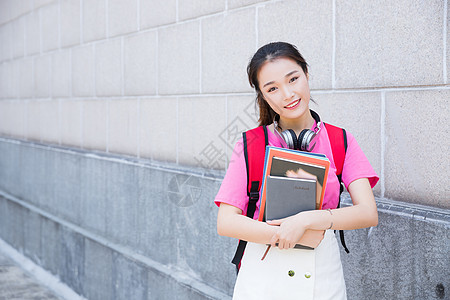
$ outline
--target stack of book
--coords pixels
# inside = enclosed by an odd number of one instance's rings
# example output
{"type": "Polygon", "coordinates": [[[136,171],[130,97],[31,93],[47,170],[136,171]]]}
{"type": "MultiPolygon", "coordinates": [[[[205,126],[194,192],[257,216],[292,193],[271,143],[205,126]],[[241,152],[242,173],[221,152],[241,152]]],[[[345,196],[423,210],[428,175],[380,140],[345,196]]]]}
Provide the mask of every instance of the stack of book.
{"type": "Polygon", "coordinates": [[[302,211],[308,210],[321,209],[322,205],[330,162],[325,155],[270,146],[266,146],[266,151],[262,186],[261,190],[259,221],[279,219],[294,215],[302,211]]]}

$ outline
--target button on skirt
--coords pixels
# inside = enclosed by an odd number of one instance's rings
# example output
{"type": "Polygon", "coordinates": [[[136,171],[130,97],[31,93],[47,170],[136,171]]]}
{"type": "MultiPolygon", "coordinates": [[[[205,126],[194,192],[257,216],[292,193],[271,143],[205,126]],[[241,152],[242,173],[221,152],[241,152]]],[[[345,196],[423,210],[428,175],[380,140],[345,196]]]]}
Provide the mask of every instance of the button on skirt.
{"type": "Polygon", "coordinates": [[[282,250],[272,247],[263,261],[260,260],[267,248],[265,244],[247,243],[240,270],[236,282],[233,296],[233,300],[270,299],[282,299],[341,300],[347,299],[346,290],[338,244],[333,230],[327,230],[321,243],[315,250],[293,249],[282,250]]]}

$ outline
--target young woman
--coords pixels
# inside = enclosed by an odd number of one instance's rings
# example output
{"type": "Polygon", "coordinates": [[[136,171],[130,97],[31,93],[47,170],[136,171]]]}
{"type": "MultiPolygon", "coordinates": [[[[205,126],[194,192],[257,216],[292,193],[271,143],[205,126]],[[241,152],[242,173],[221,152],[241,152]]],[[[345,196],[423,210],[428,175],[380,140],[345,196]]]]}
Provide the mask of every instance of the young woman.
{"type": "Polygon", "coordinates": [[[378,182],[378,177],[352,135],[347,133],[348,146],[342,174],[342,179],[352,199],[353,207],[337,208],[339,193],[339,184],[328,135],[326,128],[309,109],[310,95],[307,64],[294,45],[279,42],[268,44],[260,48],[252,58],[247,68],[250,85],[256,90],[260,116],[259,124],[268,128],[269,145],[281,147],[284,141],[279,138],[282,130],[292,129],[298,136],[303,129],[310,129],[316,132],[315,146],[312,152],[325,154],[331,162],[323,203],[322,210],[306,211],[281,220],[257,221],[259,213],[259,201],[253,219],[246,217],[248,201],[247,190],[247,178],[242,139],[236,143],[226,175],[214,202],[219,206],[217,224],[218,234],[248,241],[242,261],[234,291],[233,299],[281,299],[285,297],[292,299],[347,299],[338,245],[333,230],[347,230],[377,226],[378,216],[372,188],[378,182]],[[315,250],[294,249],[295,243],[310,246],[315,250]],[[271,248],[266,257],[261,261],[269,243],[271,248]]]}

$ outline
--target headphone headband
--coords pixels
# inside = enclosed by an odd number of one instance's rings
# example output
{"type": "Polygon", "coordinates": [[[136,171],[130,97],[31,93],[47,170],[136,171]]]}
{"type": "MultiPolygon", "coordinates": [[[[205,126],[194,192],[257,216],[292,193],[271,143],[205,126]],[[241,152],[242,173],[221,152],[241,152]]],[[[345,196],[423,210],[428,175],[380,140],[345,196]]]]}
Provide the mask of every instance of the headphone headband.
{"type": "Polygon", "coordinates": [[[278,138],[284,148],[288,148],[297,150],[308,151],[312,151],[316,144],[315,138],[319,133],[321,129],[321,121],[319,116],[317,113],[310,109],[311,115],[316,122],[314,130],[306,129],[301,131],[298,137],[292,129],[288,129],[282,132],[278,132],[278,122],[280,117],[277,113],[274,118],[274,128],[275,134],[278,138]]]}
{"type": "Polygon", "coordinates": [[[310,112],[313,118],[316,122],[315,132],[317,135],[320,130],[321,128],[321,121],[319,115],[314,111],[310,109],[310,112]]]}

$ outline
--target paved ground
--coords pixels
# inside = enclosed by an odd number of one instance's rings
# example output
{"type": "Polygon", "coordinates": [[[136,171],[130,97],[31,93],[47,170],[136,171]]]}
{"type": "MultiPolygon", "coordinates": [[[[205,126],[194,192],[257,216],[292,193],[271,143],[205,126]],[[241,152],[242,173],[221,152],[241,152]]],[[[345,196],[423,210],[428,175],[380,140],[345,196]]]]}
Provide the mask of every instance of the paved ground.
{"type": "Polygon", "coordinates": [[[48,289],[40,284],[33,278],[27,274],[11,260],[5,256],[0,251],[0,300],[61,300],[48,289]]]}

